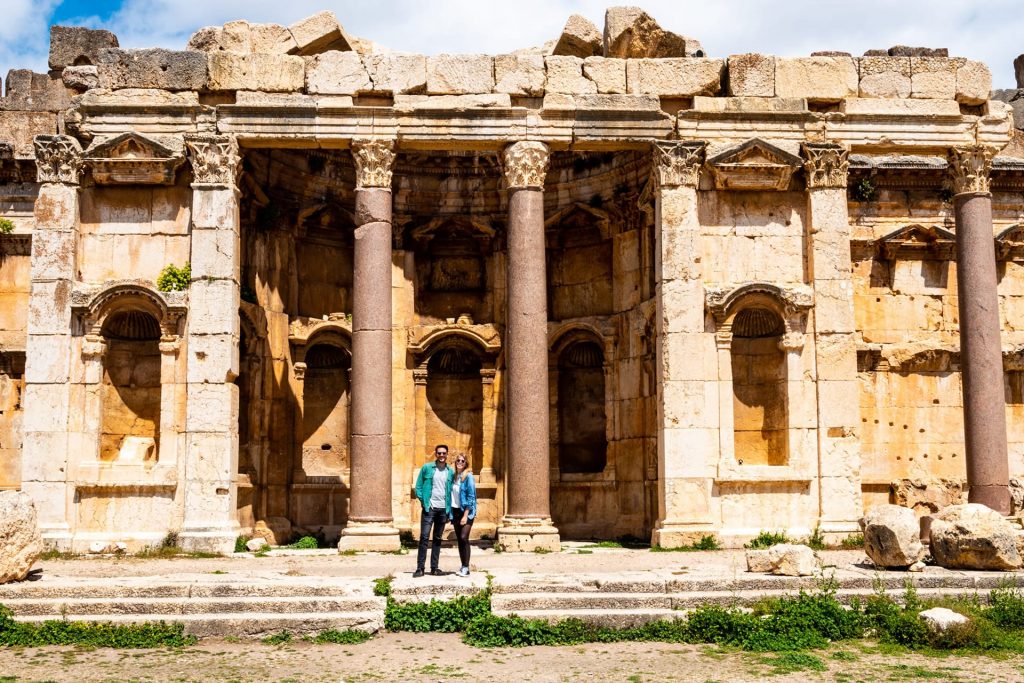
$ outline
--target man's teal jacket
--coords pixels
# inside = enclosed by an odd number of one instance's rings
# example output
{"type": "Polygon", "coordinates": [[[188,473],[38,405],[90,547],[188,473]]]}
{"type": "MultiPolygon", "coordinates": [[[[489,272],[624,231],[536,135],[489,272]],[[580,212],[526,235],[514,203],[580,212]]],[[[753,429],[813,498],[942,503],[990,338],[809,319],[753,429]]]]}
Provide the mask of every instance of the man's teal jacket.
{"type": "MultiPolygon", "coordinates": [[[[436,462],[431,462],[422,466],[417,477],[415,485],[415,493],[426,513],[430,508],[430,499],[433,486],[433,479],[437,470],[436,462]]],[[[450,518],[451,514],[451,495],[452,485],[454,478],[454,468],[448,465],[443,472],[447,478],[445,488],[445,507],[446,513],[450,518]]]]}

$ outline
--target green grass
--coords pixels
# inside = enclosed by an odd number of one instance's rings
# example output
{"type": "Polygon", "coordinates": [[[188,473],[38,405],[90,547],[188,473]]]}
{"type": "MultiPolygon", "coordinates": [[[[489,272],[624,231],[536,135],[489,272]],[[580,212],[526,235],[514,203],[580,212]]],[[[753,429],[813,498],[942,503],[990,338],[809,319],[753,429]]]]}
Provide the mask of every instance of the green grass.
{"type": "Polygon", "coordinates": [[[688,546],[674,547],[650,546],[650,552],[688,552],[717,550],[722,549],[716,536],[712,535],[703,535],[700,540],[695,542],[688,546]]]}
{"type": "Polygon", "coordinates": [[[312,642],[316,644],[359,644],[367,641],[372,638],[372,634],[364,631],[350,629],[342,630],[329,629],[322,632],[312,639],[312,642]]]}
{"type": "Polygon", "coordinates": [[[194,636],[185,635],[183,623],[154,622],[120,625],[105,623],[53,620],[35,623],[16,622],[9,609],[0,604],[0,646],[36,647],[50,645],[69,645],[125,649],[171,647],[180,647],[194,644],[196,640],[194,636]]]}
{"type": "Polygon", "coordinates": [[[781,530],[773,532],[763,530],[753,539],[745,547],[749,549],[766,549],[778,544],[782,544],[789,543],[791,539],[781,530]]]}

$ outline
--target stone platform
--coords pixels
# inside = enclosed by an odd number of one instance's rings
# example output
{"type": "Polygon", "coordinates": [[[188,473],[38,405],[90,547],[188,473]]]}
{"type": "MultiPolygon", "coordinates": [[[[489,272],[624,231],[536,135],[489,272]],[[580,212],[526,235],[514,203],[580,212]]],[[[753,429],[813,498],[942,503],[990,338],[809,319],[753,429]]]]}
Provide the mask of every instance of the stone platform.
{"type": "MultiPolygon", "coordinates": [[[[394,599],[404,602],[448,599],[482,590],[491,576],[493,612],[554,620],[574,617],[609,626],[625,626],[675,616],[702,604],[749,605],[763,598],[818,588],[822,579],[768,576],[746,572],[743,551],[674,552],[656,553],[646,550],[588,548],[583,544],[564,544],[562,552],[546,554],[496,554],[492,549],[474,549],[472,575],[412,578],[416,555],[376,554],[341,556],[334,551],[272,551],[266,558],[245,554],[205,559],[86,558],[40,562],[28,581],[0,586],[0,602],[22,620],[68,619],[126,623],[156,620],[184,622],[187,632],[200,636],[263,636],[286,629],[296,634],[315,633],[328,628],[353,628],[375,631],[383,627],[385,599],[373,595],[374,579],[392,575],[394,599]]],[[[860,551],[823,551],[824,575],[835,579],[840,601],[869,595],[880,587],[898,597],[910,582],[922,597],[983,593],[1018,578],[1019,573],[951,571],[933,566],[918,574],[874,569],[860,551]]],[[[454,570],[459,563],[455,549],[444,548],[440,568],[454,570]]]]}

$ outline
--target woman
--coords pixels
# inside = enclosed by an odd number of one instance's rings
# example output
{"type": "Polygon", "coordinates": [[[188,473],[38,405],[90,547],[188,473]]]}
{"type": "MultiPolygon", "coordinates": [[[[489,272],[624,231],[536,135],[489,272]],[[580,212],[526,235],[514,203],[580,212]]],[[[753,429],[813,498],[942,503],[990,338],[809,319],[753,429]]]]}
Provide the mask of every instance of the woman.
{"type": "Polygon", "coordinates": [[[451,499],[452,503],[452,521],[456,535],[461,563],[461,567],[458,572],[458,576],[469,576],[470,552],[469,540],[473,521],[476,515],[476,491],[475,482],[464,453],[458,453],[455,462],[455,476],[452,485],[451,499]]]}

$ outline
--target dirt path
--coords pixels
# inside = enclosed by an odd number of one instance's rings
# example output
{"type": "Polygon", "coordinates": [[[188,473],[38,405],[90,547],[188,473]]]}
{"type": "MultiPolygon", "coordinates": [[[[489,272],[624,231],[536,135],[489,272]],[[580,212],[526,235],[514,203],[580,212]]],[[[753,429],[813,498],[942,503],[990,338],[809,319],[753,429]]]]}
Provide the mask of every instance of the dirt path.
{"type": "Polygon", "coordinates": [[[803,655],[757,654],[723,650],[712,646],[691,646],[655,643],[632,643],[488,650],[466,646],[456,634],[399,634],[383,634],[361,645],[312,645],[301,641],[275,646],[258,643],[209,640],[183,650],[87,650],[63,647],[0,649],[0,683],[79,683],[139,681],[168,682],[335,682],[374,681],[431,682],[459,680],[505,683],[527,682],[606,681],[645,683],[658,681],[737,682],[770,680],[779,682],[832,681],[839,683],[922,680],[950,683],[957,682],[1015,683],[1024,679],[1024,657],[994,658],[983,656],[934,658],[915,653],[893,652],[872,644],[858,643],[803,655]]]}

